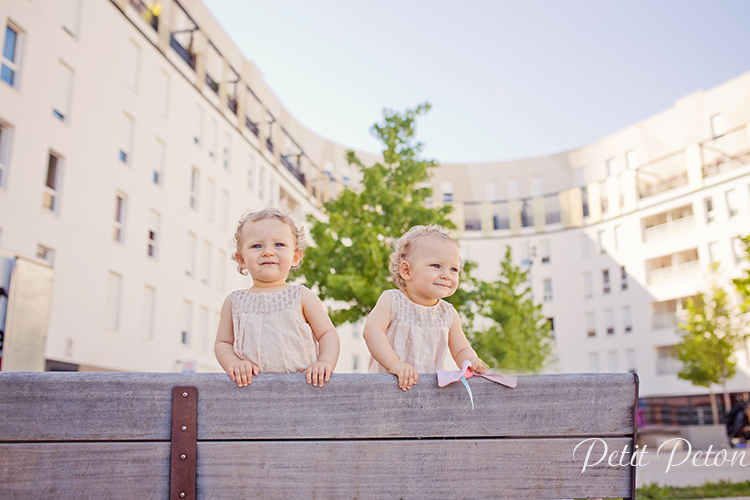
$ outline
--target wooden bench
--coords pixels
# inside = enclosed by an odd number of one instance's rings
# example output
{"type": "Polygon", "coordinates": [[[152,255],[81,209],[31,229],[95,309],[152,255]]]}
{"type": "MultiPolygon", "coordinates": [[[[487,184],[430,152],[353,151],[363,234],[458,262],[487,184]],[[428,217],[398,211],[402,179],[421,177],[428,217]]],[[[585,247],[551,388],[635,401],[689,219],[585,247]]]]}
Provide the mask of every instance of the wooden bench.
{"type": "Polygon", "coordinates": [[[0,373],[0,498],[191,499],[461,499],[634,498],[635,466],[607,465],[607,459],[582,471],[590,443],[596,443],[589,462],[600,459],[606,442],[608,453],[634,449],[638,378],[632,374],[576,374],[521,376],[513,390],[476,377],[469,380],[476,408],[472,412],[468,394],[460,382],[438,389],[435,375],[421,375],[415,388],[402,393],[392,375],[335,374],[322,389],[306,385],[302,374],[261,374],[247,388],[238,389],[225,374],[47,373],[4,373],[0,373]]]}

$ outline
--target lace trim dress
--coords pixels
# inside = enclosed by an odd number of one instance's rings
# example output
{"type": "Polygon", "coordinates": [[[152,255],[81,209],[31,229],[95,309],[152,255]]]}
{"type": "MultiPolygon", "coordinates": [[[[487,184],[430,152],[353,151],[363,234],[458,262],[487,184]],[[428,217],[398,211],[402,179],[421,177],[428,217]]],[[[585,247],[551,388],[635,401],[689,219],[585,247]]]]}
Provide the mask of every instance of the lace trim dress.
{"type": "Polygon", "coordinates": [[[250,361],[258,366],[261,372],[280,373],[302,372],[318,360],[318,346],[302,312],[301,297],[303,287],[299,285],[290,285],[287,289],[277,292],[265,293],[253,293],[248,290],[238,290],[231,293],[231,304],[234,334],[234,352],[241,359],[250,361]]]}
{"type": "MultiPolygon", "coordinates": [[[[390,323],[385,333],[389,343],[400,360],[414,366],[418,373],[435,373],[438,369],[442,369],[446,357],[449,353],[448,342],[448,335],[454,316],[454,309],[451,304],[443,300],[439,300],[435,306],[424,306],[414,303],[401,290],[386,290],[385,294],[389,295],[391,310],[390,323]]],[[[388,373],[385,367],[371,357],[368,372],[373,373],[388,373]]]]}

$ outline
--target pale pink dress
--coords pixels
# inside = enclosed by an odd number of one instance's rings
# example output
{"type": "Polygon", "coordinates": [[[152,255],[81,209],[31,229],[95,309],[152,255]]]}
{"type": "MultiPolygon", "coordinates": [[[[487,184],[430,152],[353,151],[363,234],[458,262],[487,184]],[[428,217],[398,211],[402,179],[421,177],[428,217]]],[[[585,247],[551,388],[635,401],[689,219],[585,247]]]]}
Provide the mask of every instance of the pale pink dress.
{"type": "Polygon", "coordinates": [[[302,285],[290,285],[287,289],[277,292],[265,293],[252,293],[248,290],[238,290],[231,293],[231,304],[234,334],[234,352],[241,359],[250,361],[259,367],[261,372],[280,373],[302,372],[318,360],[318,347],[311,330],[302,313],[301,301],[302,285]]]}
{"type": "MultiPolygon", "coordinates": [[[[385,294],[389,295],[391,311],[390,323],[385,333],[389,343],[400,360],[411,365],[420,373],[434,373],[438,370],[443,368],[444,361],[449,352],[448,343],[448,335],[454,316],[454,309],[451,304],[443,300],[439,300],[435,306],[424,306],[414,303],[401,290],[386,290],[385,294]]],[[[371,357],[368,372],[373,373],[389,373],[383,366],[371,357]]]]}

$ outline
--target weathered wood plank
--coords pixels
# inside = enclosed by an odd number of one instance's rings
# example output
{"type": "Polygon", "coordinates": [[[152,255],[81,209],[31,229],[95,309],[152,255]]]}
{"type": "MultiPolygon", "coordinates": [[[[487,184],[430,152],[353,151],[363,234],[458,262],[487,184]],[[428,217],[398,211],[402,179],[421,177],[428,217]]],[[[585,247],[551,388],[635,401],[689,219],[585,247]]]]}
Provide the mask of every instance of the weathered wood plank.
{"type": "Polygon", "coordinates": [[[435,375],[420,375],[419,383],[409,391],[400,391],[393,375],[335,374],[323,388],[308,386],[302,374],[261,374],[247,387],[239,389],[223,374],[33,373],[0,373],[0,442],[76,440],[169,440],[172,388],[178,385],[196,385],[199,391],[198,440],[296,438],[447,437],[625,436],[633,433],[636,384],[632,374],[568,374],[519,377],[518,388],[510,389],[476,377],[469,380],[477,410],[471,411],[468,395],[461,383],[438,389],[435,375]]]}
{"type": "MultiPolygon", "coordinates": [[[[433,500],[437,498],[539,499],[548,498],[607,498],[628,496],[630,489],[631,467],[610,467],[604,463],[580,473],[587,448],[582,446],[574,457],[573,450],[580,439],[448,439],[444,440],[393,440],[238,442],[201,442],[198,447],[197,498],[324,499],[355,498],[360,499],[393,498],[433,500]]],[[[68,443],[0,444],[0,498],[39,498],[51,495],[56,498],[167,498],[169,478],[169,447],[167,443],[68,443]]],[[[610,452],[631,444],[627,438],[605,439],[610,452]]],[[[598,458],[603,450],[602,446],[596,450],[598,458]]]]}

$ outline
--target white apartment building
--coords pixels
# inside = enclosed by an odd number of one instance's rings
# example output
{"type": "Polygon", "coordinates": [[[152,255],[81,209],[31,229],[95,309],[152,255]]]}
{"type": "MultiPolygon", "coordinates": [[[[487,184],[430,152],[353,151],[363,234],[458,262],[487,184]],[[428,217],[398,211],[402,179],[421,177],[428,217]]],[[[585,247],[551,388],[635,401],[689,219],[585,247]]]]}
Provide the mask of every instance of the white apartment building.
{"type": "MultiPolygon", "coordinates": [[[[479,263],[478,274],[485,279],[496,279],[507,246],[511,246],[516,262],[530,270],[533,296],[543,303],[544,313],[553,326],[557,360],[554,370],[564,372],[639,372],[641,397],[682,396],[708,393],[675,376],[681,367],[672,348],[678,341],[676,324],[685,319],[684,301],[709,287],[711,265],[718,262],[721,281],[733,290],[730,280],[749,266],[739,236],[750,234],[750,72],[707,91],[696,92],[676,102],[674,107],[592,144],[560,154],[523,160],[482,164],[443,164],[433,176],[434,203],[453,203],[455,222],[462,230],[462,256],[479,263]]],[[[727,385],[730,392],[750,390],[749,349],[738,354],[738,375],[727,385]]]]}
{"type": "MultiPolygon", "coordinates": [[[[0,248],[5,254],[50,263],[53,277],[44,355],[47,369],[148,371],[218,370],[211,348],[220,306],[227,292],[249,285],[230,261],[234,224],[243,212],[271,205],[289,210],[298,222],[323,216],[319,205],[360,180],[344,161],[345,148],[314,134],[295,121],[267,87],[259,71],[229,39],[199,0],[12,0],[0,3],[3,52],[0,79],[0,248]]],[[[556,155],[486,164],[446,164],[434,171],[432,203],[453,203],[463,257],[479,263],[478,276],[495,280],[506,246],[510,245],[517,261],[530,269],[533,292],[554,327],[557,363],[550,369],[563,372],[638,371],[642,397],[701,395],[706,393],[675,377],[679,367],[672,353],[685,299],[707,288],[707,273],[713,261],[719,263],[725,281],[747,268],[737,237],[750,233],[750,73],[711,89],[686,96],[668,110],[592,144],[556,155]]],[[[338,371],[365,371],[368,359],[359,324],[339,328],[343,344],[338,371]]],[[[750,389],[748,350],[739,354],[740,371],[728,388],[734,391],[750,389]]]]}

